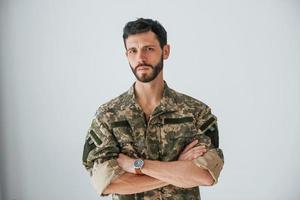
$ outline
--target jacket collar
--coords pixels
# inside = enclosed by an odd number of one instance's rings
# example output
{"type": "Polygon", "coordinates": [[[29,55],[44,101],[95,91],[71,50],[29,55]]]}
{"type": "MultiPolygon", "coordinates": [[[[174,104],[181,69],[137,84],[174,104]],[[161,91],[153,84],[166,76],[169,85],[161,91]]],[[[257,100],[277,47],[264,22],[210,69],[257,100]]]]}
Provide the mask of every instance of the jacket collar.
{"type": "MultiPolygon", "coordinates": [[[[178,110],[176,98],[176,92],[170,88],[168,86],[165,80],[164,82],[164,86],[163,95],[159,105],[157,106],[152,114],[154,117],[154,115],[158,115],[162,113],[169,112],[173,112],[178,110]]],[[[123,102],[127,105],[126,107],[134,108],[142,111],[141,107],[138,104],[136,100],[135,93],[135,88],[134,90],[135,82],[129,89],[126,94],[124,101],[126,102],[123,102]]]]}

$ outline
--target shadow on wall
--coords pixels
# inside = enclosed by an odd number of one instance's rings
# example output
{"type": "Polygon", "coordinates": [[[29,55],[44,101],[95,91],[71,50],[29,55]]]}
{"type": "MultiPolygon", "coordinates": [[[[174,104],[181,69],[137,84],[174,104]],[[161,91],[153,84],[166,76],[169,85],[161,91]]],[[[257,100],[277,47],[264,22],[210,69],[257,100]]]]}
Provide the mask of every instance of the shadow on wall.
{"type": "MultiPolygon", "coordinates": [[[[0,200],[4,199],[3,195],[3,191],[4,181],[5,179],[3,171],[4,167],[4,144],[4,129],[3,131],[4,117],[3,113],[4,112],[0,112],[0,200]]],[[[2,69],[1,67],[0,68],[0,110],[3,111],[3,90],[3,77],[1,77],[2,74],[3,76],[2,69]]],[[[1,64],[0,62],[0,67],[1,66],[4,66],[1,64]]]]}
{"type": "MultiPolygon", "coordinates": [[[[0,116],[0,200],[9,199],[18,199],[19,195],[15,191],[16,188],[20,191],[20,177],[21,172],[17,164],[20,157],[20,147],[18,138],[17,134],[19,129],[18,124],[17,116],[15,115],[17,106],[16,107],[15,89],[15,85],[11,84],[10,86],[9,81],[11,78],[9,72],[9,68],[4,68],[3,60],[2,62],[0,58],[0,111],[1,109],[0,116]],[[9,188],[14,188],[13,190],[9,188]]],[[[0,49],[0,57],[3,57],[3,51],[4,50],[0,49]]]]}

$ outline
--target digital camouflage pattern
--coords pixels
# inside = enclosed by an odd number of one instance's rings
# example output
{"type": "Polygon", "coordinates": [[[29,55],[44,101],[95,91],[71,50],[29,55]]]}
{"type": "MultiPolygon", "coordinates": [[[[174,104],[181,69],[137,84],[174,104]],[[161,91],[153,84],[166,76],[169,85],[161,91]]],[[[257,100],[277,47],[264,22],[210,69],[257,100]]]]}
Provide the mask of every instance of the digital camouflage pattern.
{"type": "MultiPolygon", "coordinates": [[[[205,144],[208,150],[204,155],[194,160],[195,164],[209,170],[216,183],[223,166],[223,155],[218,143],[218,136],[217,119],[211,112],[208,106],[196,99],[172,90],[165,82],[163,96],[159,105],[152,114],[148,123],[141,108],[135,101],[134,88],[134,84],[129,90],[118,97],[99,107],[88,131],[84,148],[83,157],[83,163],[90,174],[92,183],[99,194],[115,179],[125,172],[117,164],[116,159],[121,152],[131,157],[153,160],[166,161],[176,161],[184,148],[195,139],[199,141],[198,145],[205,144]]],[[[185,189],[170,185],[164,187],[142,193],[130,195],[121,195],[113,194],[113,200],[168,199],[179,200],[184,199],[195,200],[200,198],[199,187],[185,189]]]]}

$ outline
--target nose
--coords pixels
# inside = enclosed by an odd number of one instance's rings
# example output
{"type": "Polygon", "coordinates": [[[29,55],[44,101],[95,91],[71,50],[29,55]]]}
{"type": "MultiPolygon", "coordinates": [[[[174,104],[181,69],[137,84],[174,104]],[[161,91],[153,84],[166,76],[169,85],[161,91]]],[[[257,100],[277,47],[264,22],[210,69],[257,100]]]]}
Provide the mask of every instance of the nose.
{"type": "Polygon", "coordinates": [[[140,64],[145,62],[146,60],[146,58],[145,53],[141,50],[139,50],[137,54],[137,62],[140,64]]]}

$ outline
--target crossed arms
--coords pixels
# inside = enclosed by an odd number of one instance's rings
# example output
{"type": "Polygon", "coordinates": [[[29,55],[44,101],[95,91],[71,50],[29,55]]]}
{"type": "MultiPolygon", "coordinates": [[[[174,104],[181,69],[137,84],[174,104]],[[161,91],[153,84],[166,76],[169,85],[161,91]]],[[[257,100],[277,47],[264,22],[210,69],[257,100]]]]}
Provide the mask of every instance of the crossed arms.
{"type": "MultiPolygon", "coordinates": [[[[148,191],[168,185],[172,185],[183,188],[188,188],[202,185],[205,186],[216,184],[223,165],[223,156],[221,151],[211,135],[218,135],[217,128],[213,130],[203,129],[202,132],[206,132],[199,135],[198,141],[194,141],[185,147],[179,156],[178,161],[165,162],[153,160],[146,160],[142,171],[144,175],[136,175],[133,166],[134,159],[123,154],[120,151],[118,143],[106,124],[99,121],[98,118],[95,118],[88,132],[83,153],[83,164],[90,173],[91,180],[92,184],[98,193],[102,195],[109,194],[130,194],[148,191]],[[203,146],[196,146],[198,142],[206,144],[207,149],[203,146]]],[[[205,123],[200,128],[205,125],[205,123]]]]}
{"type": "Polygon", "coordinates": [[[119,154],[117,161],[120,167],[126,172],[118,178],[111,182],[108,186],[103,192],[103,194],[110,194],[114,193],[121,194],[130,194],[143,192],[165,186],[170,184],[174,185],[178,187],[187,188],[193,187],[201,185],[211,185],[215,182],[213,178],[207,170],[202,168],[195,165],[192,161],[198,157],[203,155],[207,151],[205,146],[200,146],[194,147],[198,143],[197,139],[187,146],[184,150],[180,155],[178,161],[166,162],[148,160],[144,160],[145,164],[142,170],[144,175],[136,175],[134,171],[133,165],[134,159],[131,158],[123,154],[119,154]]]}

